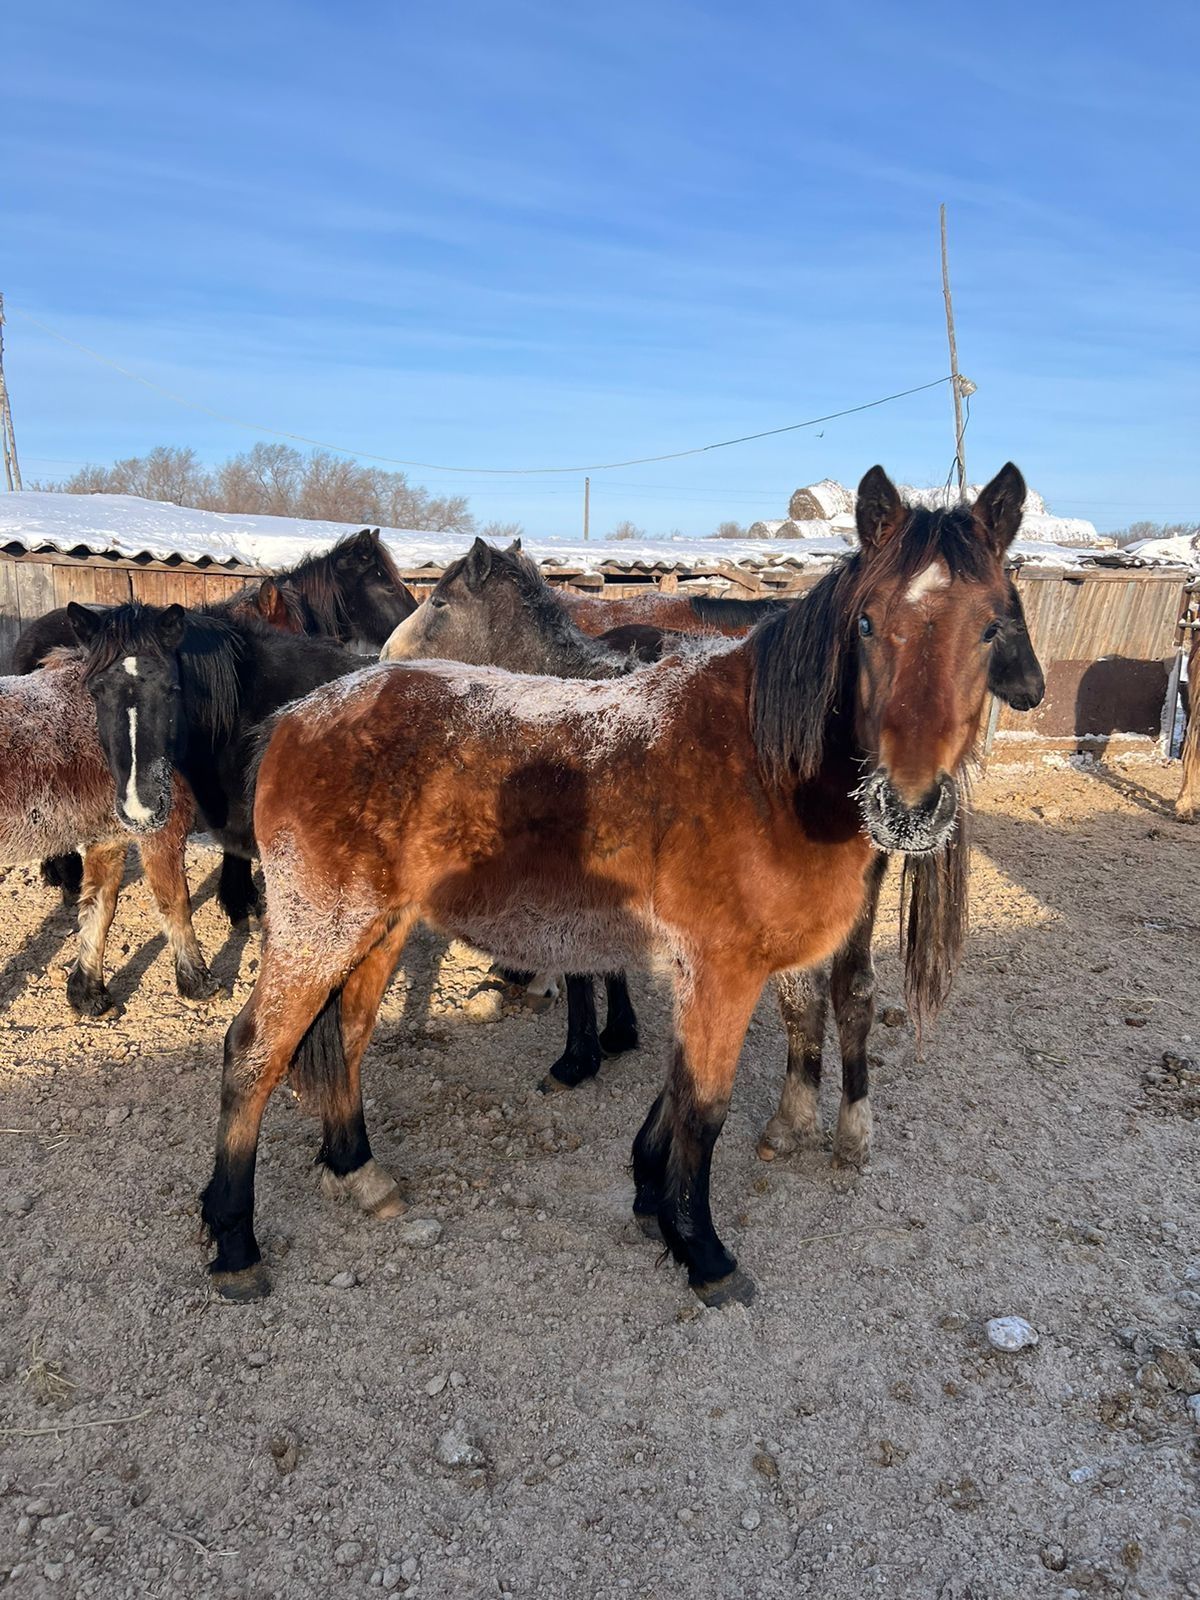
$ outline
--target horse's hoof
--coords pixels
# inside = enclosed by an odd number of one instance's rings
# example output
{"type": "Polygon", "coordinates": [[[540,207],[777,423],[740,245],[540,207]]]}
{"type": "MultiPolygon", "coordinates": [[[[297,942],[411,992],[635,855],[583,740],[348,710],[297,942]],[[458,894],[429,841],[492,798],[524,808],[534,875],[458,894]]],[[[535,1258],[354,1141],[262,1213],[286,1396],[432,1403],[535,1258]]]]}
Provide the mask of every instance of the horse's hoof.
{"type": "Polygon", "coordinates": [[[197,1007],[207,1005],[220,993],[220,986],[206,968],[187,973],[177,972],[176,978],[178,994],[185,1004],[197,1007]]]}
{"type": "Polygon", "coordinates": [[[83,981],[75,981],[76,974],[72,974],[68,980],[67,989],[67,1001],[80,1021],[98,1020],[115,1012],[116,1004],[110,992],[104,984],[90,985],[83,981]]]}
{"type": "Polygon", "coordinates": [[[708,1308],[719,1308],[734,1303],[748,1306],[753,1300],[756,1290],[752,1279],[738,1268],[721,1279],[705,1283],[691,1285],[695,1294],[708,1308]]]}
{"type": "Polygon", "coordinates": [[[261,1261],[238,1272],[225,1272],[209,1268],[212,1285],[220,1297],[233,1303],[248,1303],[267,1297],[271,1291],[270,1275],[261,1261]]]}
{"type": "Polygon", "coordinates": [[[399,1186],[389,1173],[372,1158],[356,1170],[343,1176],[335,1173],[327,1166],[322,1167],[320,1185],[322,1194],[331,1199],[352,1199],[366,1215],[381,1221],[394,1219],[408,1210],[399,1186]]]}
{"type": "Polygon", "coordinates": [[[554,1064],[547,1075],[541,1080],[539,1087],[542,1093],[553,1094],[576,1088],[582,1083],[596,1076],[599,1066],[581,1068],[560,1060],[554,1064]]]}
{"type": "Polygon", "coordinates": [[[659,1219],[657,1213],[652,1211],[635,1211],[633,1215],[638,1228],[645,1237],[660,1244],[665,1243],[659,1219]]]}
{"type": "Polygon", "coordinates": [[[777,1158],[790,1156],[804,1145],[819,1142],[819,1127],[815,1124],[801,1128],[796,1128],[776,1118],[769,1122],[756,1147],[758,1158],[764,1161],[771,1161],[777,1158]]]}
{"type": "Polygon", "coordinates": [[[612,1028],[606,1027],[599,1035],[599,1044],[605,1057],[613,1057],[641,1048],[637,1029],[612,1028]]]}

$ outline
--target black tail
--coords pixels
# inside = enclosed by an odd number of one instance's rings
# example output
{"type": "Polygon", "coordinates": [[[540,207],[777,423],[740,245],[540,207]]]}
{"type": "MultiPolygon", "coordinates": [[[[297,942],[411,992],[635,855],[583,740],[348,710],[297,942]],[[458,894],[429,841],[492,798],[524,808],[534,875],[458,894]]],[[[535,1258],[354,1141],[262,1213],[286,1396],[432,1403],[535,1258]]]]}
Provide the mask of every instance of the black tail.
{"type": "Polygon", "coordinates": [[[960,808],[955,829],[944,847],[935,853],[905,857],[901,886],[901,935],[905,963],[904,986],[907,1005],[915,1023],[919,1046],[924,1026],[933,1022],[950,992],[969,925],[968,875],[970,847],[970,806],[965,784],[960,784],[960,808]]]}
{"type": "Polygon", "coordinates": [[[346,1083],[346,1063],[341,1026],[341,987],[333,990],[296,1050],[289,1070],[292,1088],[308,1110],[327,1120],[340,1116],[345,1103],[346,1083]]]}

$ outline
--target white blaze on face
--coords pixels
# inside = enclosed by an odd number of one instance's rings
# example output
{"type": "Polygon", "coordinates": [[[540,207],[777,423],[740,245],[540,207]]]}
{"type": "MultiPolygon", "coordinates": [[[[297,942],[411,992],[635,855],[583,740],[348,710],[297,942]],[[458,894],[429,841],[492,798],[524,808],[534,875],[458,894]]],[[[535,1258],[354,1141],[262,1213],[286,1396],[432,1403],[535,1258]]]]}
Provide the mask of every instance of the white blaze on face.
{"type": "Polygon", "coordinates": [[[927,595],[949,587],[950,581],[950,574],[944,562],[938,560],[931,563],[913,578],[905,592],[904,599],[906,603],[915,604],[927,595]]]}
{"type": "Polygon", "coordinates": [[[138,672],[136,657],[132,656],[125,657],[122,663],[124,671],[133,678],[137,678],[138,672]]]}
{"type": "Polygon", "coordinates": [[[424,631],[430,608],[428,599],[421,603],[413,613],[395,628],[380,651],[380,660],[404,660],[420,658],[422,654],[424,631]]]}
{"type": "MultiPolygon", "coordinates": [[[[123,803],[123,810],[128,820],[139,823],[149,823],[153,817],[153,812],[142,803],[137,791],[137,760],[136,749],[137,727],[137,711],[131,707],[128,711],[130,747],[130,768],[123,803]]],[[[131,658],[127,658],[125,665],[128,671],[131,658]]]]}

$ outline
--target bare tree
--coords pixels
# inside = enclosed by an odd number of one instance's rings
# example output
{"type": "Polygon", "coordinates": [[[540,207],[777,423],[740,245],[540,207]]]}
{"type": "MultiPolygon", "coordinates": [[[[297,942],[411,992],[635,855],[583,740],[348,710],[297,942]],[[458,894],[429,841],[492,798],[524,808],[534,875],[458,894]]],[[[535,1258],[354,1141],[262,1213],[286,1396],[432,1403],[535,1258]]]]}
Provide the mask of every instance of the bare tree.
{"type": "Polygon", "coordinates": [[[514,540],[523,538],[525,531],[521,523],[514,521],[503,521],[493,520],[485,524],[479,531],[481,537],[495,544],[510,543],[514,540]]]}
{"type": "Polygon", "coordinates": [[[627,519],[619,522],[616,526],[606,537],[611,542],[619,542],[640,540],[646,537],[645,530],[638,527],[631,521],[627,519]]]}
{"type": "Polygon", "coordinates": [[[189,448],[158,446],[145,456],[126,458],[107,468],[89,465],[55,488],[65,492],[125,494],[233,514],[282,516],[469,534],[475,527],[465,496],[432,496],[424,488],[410,484],[404,472],[389,472],[317,449],[305,455],[284,442],[261,443],[207,470],[189,448]]]}
{"type": "Polygon", "coordinates": [[[715,539],[741,539],[746,537],[745,530],[741,524],[733,520],[727,520],[720,523],[711,537],[715,539]]]}

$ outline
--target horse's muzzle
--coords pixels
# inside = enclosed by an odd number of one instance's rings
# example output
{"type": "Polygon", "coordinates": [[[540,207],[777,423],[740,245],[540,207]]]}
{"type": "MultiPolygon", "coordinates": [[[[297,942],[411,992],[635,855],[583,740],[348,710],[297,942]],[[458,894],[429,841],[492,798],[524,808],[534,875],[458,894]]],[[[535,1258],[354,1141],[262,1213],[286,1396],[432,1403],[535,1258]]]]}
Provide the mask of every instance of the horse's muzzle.
{"type": "Polygon", "coordinates": [[[877,847],[886,851],[910,854],[926,854],[938,850],[950,835],[958,810],[957,786],[949,775],[943,774],[925,796],[913,807],[902,799],[885,770],[879,767],[866,781],[860,791],[860,806],[867,833],[877,847]]]}
{"type": "Polygon", "coordinates": [[[127,813],[123,805],[119,804],[115,807],[117,818],[123,829],[138,836],[159,831],[169,819],[171,807],[169,802],[162,806],[140,811],[136,817],[127,813]]]}

